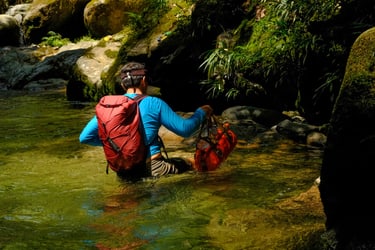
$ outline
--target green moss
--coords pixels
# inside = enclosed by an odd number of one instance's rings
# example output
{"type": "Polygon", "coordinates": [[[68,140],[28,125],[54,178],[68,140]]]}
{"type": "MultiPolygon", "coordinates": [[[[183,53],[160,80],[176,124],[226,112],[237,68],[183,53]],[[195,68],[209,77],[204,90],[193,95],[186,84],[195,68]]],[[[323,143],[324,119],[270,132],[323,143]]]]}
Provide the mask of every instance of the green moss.
{"type": "Polygon", "coordinates": [[[106,45],[106,41],[102,39],[98,42],[97,46],[100,47],[105,47],[106,45]]]}
{"type": "Polygon", "coordinates": [[[84,41],[95,41],[95,39],[94,39],[90,36],[82,36],[82,37],[75,39],[74,42],[77,43],[84,41]]]}
{"type": "Polygon", "coordinates": [[[32,5],[36,6],[34,5],[45,4],[49,4],[57,1],[55,0],[34,0],[33,2],[32,0],[32,5]]]}
{"type": "MultiPolygon", "coordinates": [[[[360,96],[369,100],[374,98],[375,94],[375,73],[374,69],[375,61],[375,28],[372,28],[361,34],[357,39],[353,45],[349,58],[347,62],[346,70],[342,86],[340,92],[341,97],[348,98],[345,102],[346,104],[349,98],[355,100],[360,96]]],[[[366,105],[370,105],[367,102],[366,105]]]]}
{"type": "Polygon", "coordinates": [[[359,74],[359,72],[373,75],[375,78],[374,64],[375,66],[375,28],[372,28],[361,34],[357,39],[353,45],[347,64],[346,71],[346,75],[349,75],[355,72],[359,74]]]}
{"type": "Polygon", "coordinates": [[[116,58],[116,57],[118,53],[117,51],[111,50],[109,49],[105,51],[105,55],[109,58],[116,58]]]}

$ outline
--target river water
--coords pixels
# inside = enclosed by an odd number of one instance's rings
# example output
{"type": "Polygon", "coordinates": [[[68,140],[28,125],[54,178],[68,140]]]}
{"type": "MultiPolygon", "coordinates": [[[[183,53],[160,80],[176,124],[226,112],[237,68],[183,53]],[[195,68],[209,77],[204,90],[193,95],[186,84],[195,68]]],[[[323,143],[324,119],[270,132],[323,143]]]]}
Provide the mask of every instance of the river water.
{"type": "MultiPolygon", "coordinates": [[[[322,151],[286,140],[278,140],[274,142],[253,141],[239,145],[220,168],[213,172],[205,173],[190,172],[185,174],[141,181],[137,183],[126,183],[119,180],[113,172],[105,173],[105,161],[102,149],[79,144],[78,137],[81,130],[94,113],[94,103],[72,103],[67,101],[63,91],[38,92],[0,92],[0,245],[1,249],[176,249],[319,249],[317,242],[324,229],[324,220],[314,186],[314,181],[319,175],[322,151]],[[314,188],[316,195],[308,195],[314,188]]],[[[192,155],[194,148],[185,146],[169,148],[167,142],[168,155],[172,156],[181,154],[192,155]]]]}

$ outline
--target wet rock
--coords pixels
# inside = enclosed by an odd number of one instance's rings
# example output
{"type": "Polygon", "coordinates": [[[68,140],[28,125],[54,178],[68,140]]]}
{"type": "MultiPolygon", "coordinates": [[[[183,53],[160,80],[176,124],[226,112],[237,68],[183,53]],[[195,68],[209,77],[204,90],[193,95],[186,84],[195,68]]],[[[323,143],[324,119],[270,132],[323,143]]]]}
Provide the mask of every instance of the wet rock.
{"type": "Polygon", "coordinates": [[[126,13],[139,13],[143,9],[145,5],[144,1],[135,0],[127,1],[110,1],[94,0],[87,4],[84,10],[84,20],[85,26],[92,36],[98,38],[117,33],[121,31],[128,23],[129,15],[126,13]]]}
{"type": "Polygon", "coordinates": [[[305,123],[292,121],[288,119],[285,120],[276,125],[276,130],[281,134],[298,142],[302,143],[306,143],[312,145],[312,144],[316,144],[316,146],[324,145],[325,141],[324,136],[323,134],[319,132],[321,127],[312,125],[305,123]]]}
{"type": "Polygon", "coordinates": [[[22,43],[22,36],[21,29],[17,20],[17,19],[9,15],[1,14],[0,17],[0,38],[1,36],[0,43],[0,47],[3,46],[20,46],[22,43]]]}
{"type": "Polygon", "coordinates": [[[269,128],[275,125],[284,120],[289,118],[288,116],[273,110],[265,109],[256,107],[248,106],[234,106],[223,111],[222,114],[223,119],[227,119],[231,121],[236,120],[244,120],[248,119],[252,120],[269,128]]]}
{"type": "Polygon", "coordinates": [[[22,24],[25,40],[27,44],[36,43],[36,44],[40,43],[42,39],[50,30],[60,34],[64,37],[68,37],[70,38],[83,36],[87,31],[84,26],[83,17],[83,12],[86,5],[91,0],[72,0],[61,2],[63,1],[51,0],[42,0],[38,1],[33,1],[29,7],[22,24]]]}

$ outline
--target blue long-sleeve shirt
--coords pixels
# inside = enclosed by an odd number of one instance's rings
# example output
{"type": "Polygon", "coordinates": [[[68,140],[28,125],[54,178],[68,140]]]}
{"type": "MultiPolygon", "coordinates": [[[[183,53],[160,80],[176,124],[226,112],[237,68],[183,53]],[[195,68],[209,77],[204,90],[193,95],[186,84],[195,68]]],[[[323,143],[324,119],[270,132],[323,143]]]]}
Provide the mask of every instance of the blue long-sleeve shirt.
{"type": "MultiPolygon", "coordinates": [[[[205,119],[206,115],[204,109],[198,108],[190,117],[186,118],[182,117],[174,112],[169,106],[169,105],[159,98],[150,96],[148,96],[139,103],[140,112],[146,136],[145,141],[149,148],[150,156],[160,153],[160,149],[161,145],[157,139],[158,132],[161,126],[162,125],[176,134],[185,138],[191,136],[194,132],[198,130],[200,125],[205,119]]],[[[96,116],[94,116],[87,124],[82,131],[79,137],[79,142],[95,146],[102,146],[102,143],[99,138],[98,133],[98,125],[96,116]]],[[[131,98],[135,98],[136,94],[124,94],[131,98]]]]}

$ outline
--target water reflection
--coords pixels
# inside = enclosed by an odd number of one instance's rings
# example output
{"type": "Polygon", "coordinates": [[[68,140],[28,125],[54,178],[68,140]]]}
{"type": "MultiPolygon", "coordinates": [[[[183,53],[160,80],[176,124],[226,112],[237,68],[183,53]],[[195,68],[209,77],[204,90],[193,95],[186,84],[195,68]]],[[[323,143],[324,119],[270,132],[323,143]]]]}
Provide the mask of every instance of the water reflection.
{"type": "MultiPolygon", "coordinates": [[[[29,93],[8,92],[0,94],[0,140],[0,245],[1,249],[202,249],[313,249],[313,239],[323,230],[324,220],[314,187],[310,189],[319,172],[321,160],[321,151],[287,141],[259,141],[245,142],[237,148],[225,163],[216,172],[204,173],[190,172],[182,175],[151,179],[132,184],[122,182],[112,173],[105,175],[106,165],[102,149],[78,144],[78,136],[83,126],[94,113],[93,104],[74,104],[67,102],[63,93],[57,92],[29,93]],[[303,195],[309,197],[310,202],[306,203],[303,195]]],[[[192,148],[168,149],[168,155],[193,154],[192,148]]]]}

